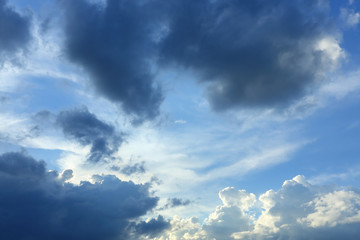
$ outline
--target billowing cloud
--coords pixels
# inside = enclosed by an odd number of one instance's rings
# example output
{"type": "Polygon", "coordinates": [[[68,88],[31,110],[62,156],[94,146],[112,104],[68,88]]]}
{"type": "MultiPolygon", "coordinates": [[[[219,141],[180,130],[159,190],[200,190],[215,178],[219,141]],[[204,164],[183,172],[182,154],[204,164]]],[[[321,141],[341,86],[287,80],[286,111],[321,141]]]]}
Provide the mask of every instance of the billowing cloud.
{"type": "Polygon", "coordinates": [[[100,120],[93,114],[89,112],[85,107],[81,109],[77,109],[65,111],[60,112],[57,117],[57,122],[62,129],[65,135],[70,137],[74,139],[83,145],[91,145],[90,153],[88,159],[89,162],[94,163],[101,161],[105,161],[111,158],[112,154],[117,151],[123,140],[121,134],[117,133],[115,129],[112,125],[106,123],[100,120]]]}
{"type": "Polygon", "coordinates": [[[321,186],[311,185],[304,177],[299,175],[290,180],[286,180],[279,191],[270,190],[256,198],[254,194],[232,188],[226,188],[219,192],[219,196],[223,204],[217,208],[206,220],[203,225],[193,219],[180,219],[175,216],[171,222],[171,228],[161,237],[156,239],[194,239],[198,240],[205,239],[251,239],[255,240],[266,239],[292,239],[296,240],[305,239],[355,239],[360,233],[360,189],[338,189],[333,186],[321,186]]]}
{"type": "Polygon", "coordinates": [[[12,240],[19,239],[102,239],[110,240],[121,239],[139,239],[143,236],[154,236],[168,226],[167,222],[160,216],[156,219],[151,219],[145,222],[140,221],[137,225],[136,220],[154,208],[158,202],[158,198],[153,196],[149,193],[149,185],[137,184],[122,181],[111,175],[93,175],[93,183],[85,181],[78,186],[67,182],[73,175],[72,170],[67,170],[61,175],[53,171],[47,172],[44,161],[37,161],[23,153],[13,152],[0,155],[0,238],[12,240]]]}
{"type": "Polygon", "coordinates": [[[139,223],[134,226],[136,230],[137,233],[147,236],[149,238],[153,238],[157,236],[166,229],[170,227],[170,223],[164,219],[160,214],[157,218],[158,219],[151,218],[153,219],[148,219],[147,221],[143,221],[139,223]]]}
{"type": "Polygon", "coordinates": [[[65,32],[66,36],[65,51],[70,60],[82,66],[90,73],[98,90],[110,99],[121,104],[126,113],[134,115],[137,122],[156,117],[159,112],[159,106],[163,98],[160,88],[154,84],[151,64],[155,43],[152,39],[153,22],[149,20],[148,12],[152,12],[152,6],[146,2],[109,0],[103,5],[94,4],[84,0],[74,1],[61,1],[64,7],[66,24],[65,32]]]}
{"type": "Polygon", "coordinates": [[[15,53],[26,51],[27,45],[31,39],[30,24],[30,18],[25,16],[21,15],[8,5],[6,0],[0,0],[0,65],[6,60],[14,60],[15,53]]]}
{"type": "Polygon", "coordinates": [[[268,2],[259,0],[251,1],[203,1],[173,1],[173,11],[169,13],[168,22],[168,35],[163,39],[160,58],[163,64],[167,65],[171,64],[188,68],[198,73],[201,81],[210,83],[208,90],[208,96],[211,104],[215,110],[223,110],[238,106],[249,107],[286,106],[294,100],[306,93],[308,87],[312,87],[319,81],[322,74],[336,64],[339,56],[332,58],[332,50],[327,48],[319,48],[319,44],[326,39],[338,46],[338,41],[328,12],[329,8],[324,1],[301,0],[293,1],[280,0],[268,2]]]}
{"type": "Polygon", "coordinates": [[[207,86],[207,95],[213,108],[218,111],[240,107],[282,107],[287,106],[306,94],[321,81],[324,74],[335,67],[344,54],[339,45],[340,37],[330,17],[327,1],[317,0],[299,0],[290,2],[285,0],[266,2],[261,0],[249,1],[211,1],[207,0],[193,1],[189,0],[181,1],[123,1],[107,0],[101,5],[83,1],[62,1],[65,12],[66,53],[70,60],[81,65],[90,73],[98,89],[111,100],[121,103],[125,112],[135,115],[138,121],[154,118],[159,112],[159,106],[163,98],[160,88],[154,85],[154,69],[188,69],[195,73],[196,77],[207,86]]]}

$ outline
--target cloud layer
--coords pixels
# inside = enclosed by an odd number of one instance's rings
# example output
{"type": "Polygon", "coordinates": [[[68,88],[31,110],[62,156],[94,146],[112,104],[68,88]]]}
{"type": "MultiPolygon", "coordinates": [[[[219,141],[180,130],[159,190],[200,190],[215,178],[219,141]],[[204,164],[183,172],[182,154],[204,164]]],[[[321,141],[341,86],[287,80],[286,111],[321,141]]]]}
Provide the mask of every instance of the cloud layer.
{"type": "Polygon", "coordinates": [[[47,172],[43,161],[37,161],[24,153],[13,152],[0,155],[0,238],[12,240],[19,239],[104,239],[140,239],[146,235],[154,236],[168,226],[167,221],[161,217],[138,223],[134,222],[156,206],[158,199],[149,193],[149,185],[136,184],[122,181],[111,175],[96,175],[92,177],[93,184],[85,180],[79,185],[75,185],[65,182],[72,177],[72,170],[67,170],[61,175],[54,171],[47,172]]]}

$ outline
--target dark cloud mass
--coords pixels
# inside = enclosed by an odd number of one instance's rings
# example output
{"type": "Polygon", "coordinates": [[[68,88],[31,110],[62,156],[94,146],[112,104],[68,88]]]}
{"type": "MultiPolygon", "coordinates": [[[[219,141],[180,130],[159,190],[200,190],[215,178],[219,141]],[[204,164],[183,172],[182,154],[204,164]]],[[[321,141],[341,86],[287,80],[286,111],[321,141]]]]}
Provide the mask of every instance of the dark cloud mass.
{"type": "Polygon", "coordinates": [[[114,127],[98,119],[95,115],[91,113],[85,108],[59,112],[57,118],[57,122],[63,130],[64,134],[74,139],[83,145],[91,145],[90,154],[87,161],[94,163],[110,158],[113,153],[117,151],[121,144],[123,140],[122,136],[116,132],[114,127]]]}
{"type": "Polygon", "coordinates": [[[304,0],[290,1],[285,0],[267,1],[262,0],[228,1],[210,1],[204,0],[196,1],[174,1],[174,10],[169,15],[169,33],[162,43],[161,50],[161,60],[164,65],[173,64],[187,67],[196,71],[199,75],[202,81],[211,83],[208,89],[208,96],[212,107],[216,110],[223,110],[239,106],[247,107],[280,106],[304,94],[306,88],[316,81],[317,76],[329,66],[329,59],[323,51],[316,49],[316,45],[324,36],[332,36],[334,32],[328,13],[325,1],[304,0]]]}
{"type": "Polygon", "coordinates": [[[63,182],[72,177],[72,170],[66,170],[61,176],[56,172],[48,172],[44,162],[35,160],[23,153],[14,152],[0,155],[0,239],[12,240],[29,239],[51,239],[55,240],[59,239],[96,240],[101,239],[108,240],[131,239],[130,235],[136,239],[141,239],[141,235],[147,235],[156,234],[168,226],[162,217],[145,222],[134,223],[134,221],[156,206],[158,198],[150,195],[149,190],[149,185],[134,184],[133,182],[124,182],[111,175],[93,176],[95,183],[83,182],[79,185],[63,182]]]}
{"type": "Polygon", "coordinates": [[[153,80],[153,75],[150,71],[154,48],[154,41],[151,40],[151,30],[153,23],[148,21],[147,12],[152,12],[148,5],[143,1],[125,1],[109,0],[104,7],[81,0],[79,1],[70,1],[66,0],[61,2],[65,8],[66,18],[66,52],[69,58],[74,62],[79,64],[91,73],[97,87],[103,94],[113,101],[121,103],[123,108],[126,113],[135,115],[137,122],[156,117],[159,112],[159,106],[163,98],[160,88],[156,86],[153,80]]]}
{"type": "Polygon", "coordinates": [[[143,221],[134,226],[134,227],[138,233],[145,235],[151,238],[153,238],[157,236],[161,233],[166,229],[170,228],[170,223],[164,219],[160,214],[157,218],[158,219],[152,219],[148,221],[143,221]]]}
{"type": "Polygon", "coordinates": [[[30,20],[28,17],[22,16],[13,9],[7,5],[7,0],[0,0],[0,65],[6,60],[13,60],[14,54],[20,51],[25,51],[28,43],[31,39],[30,26],[30,20]]]}
{"type": "Polygon", "coordinates": [[[126,112],[134,114],[143,119],[152,118],[157,115],[162,98],[160,89],[153,86],[153,76],[150,70],[151,66],[179,69],[189,69],[195,72],[201,81],[209,83],[207,95],[214,110],[224,110],[235,107],[254,107],[285,106],[304,95],[336,61],[323,49],[318,47],[319,42],[325,38],[334,39],[337,33],[330,17],[327,1],[319,0],[297,0],[293,1],[281,0],[269,1],[259,0],[229,1],[191,0],[175,1],[161,1],[153,0],[147,1],[109,0],[103,5],[90,4],[86,1],[64,1],[66,20],[66,51],[70,59],[80,64],[91,72],[98,88],[110,99],[121,102],[126,112]]]}

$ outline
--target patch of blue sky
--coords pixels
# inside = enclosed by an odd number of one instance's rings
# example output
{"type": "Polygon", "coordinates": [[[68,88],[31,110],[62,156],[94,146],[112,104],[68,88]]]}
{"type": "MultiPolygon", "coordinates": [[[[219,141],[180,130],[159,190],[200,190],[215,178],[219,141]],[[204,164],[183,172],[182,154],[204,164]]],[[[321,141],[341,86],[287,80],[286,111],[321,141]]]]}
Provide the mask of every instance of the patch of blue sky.
{"type": "Polygon", "coordinates": [[[48,171],[49,170],[62,171],[62,169],[60,169],[58,164],[57,161],[60,158],[63,153],[63,151],[59,150],[51,150],[35,148],[26,148],[27,153],[36,159],[40,160],[44,160],[46,162],[48,171]]]}
{"type": "Polygon", "coordinates": [[[354,96],[343,99],[342,101],[334,102],[326,108],[319,110],[304,121],[305,126],[304,133],[314,139],[314,141],[296,154],[294,161],[295,166],[292,168],[287,165],[288,169],[297,169],[297,171],[303,171],[306,176],[315,176],[323,172],[334,173],[345,172],[349,169],[358,166],[360,153],[360,128],[358,124],[360,118],[359,105],[359,96],[354,96]]]}
{"type": "Polygon", "coordinates": [[[19,145],[13,144],[6,142],[0,141],[0,154],[2,154],[8,152],[21,152],[25,151],[28,154],[36,159],[45,161],[49,170],[53,170],[60,171],[57,161],[60,158],[63,151],[59,150],[49,150],[47,149],[23,147],[19,145]]]}
{"type": "Polygon", "coordinates": [[[21,89],[21,91],[16,93],[14,97],[19,97],[21,96],[27,100],[23,104],[28,108],[27,110],[32,113],[45,110],[50,110],[54,112],[60,111],[60,110],[72,108],[76,106],[81,105],[81,101],[79,97],[76,93],[77,88],[76,83],[71,82],[67,80],[53,78],[51,77],[24,77],[23,81],[29,86],[25,89],[21,89]]]}

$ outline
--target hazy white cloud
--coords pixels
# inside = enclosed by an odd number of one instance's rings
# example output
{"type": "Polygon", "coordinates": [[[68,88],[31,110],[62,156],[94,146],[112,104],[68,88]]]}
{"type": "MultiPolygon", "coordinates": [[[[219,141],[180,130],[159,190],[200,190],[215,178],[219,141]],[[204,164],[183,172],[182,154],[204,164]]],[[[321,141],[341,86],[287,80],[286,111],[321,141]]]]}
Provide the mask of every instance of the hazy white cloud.
{"type": "Polygon", "coordinates": [[[359,23],[360,19],[360,14],[359,12],[355,12],[353,9],[349,9],[344,8],[340,9],[340,17],[346,26],[350,27],[354,27],[355,26],[359,23]]]}

